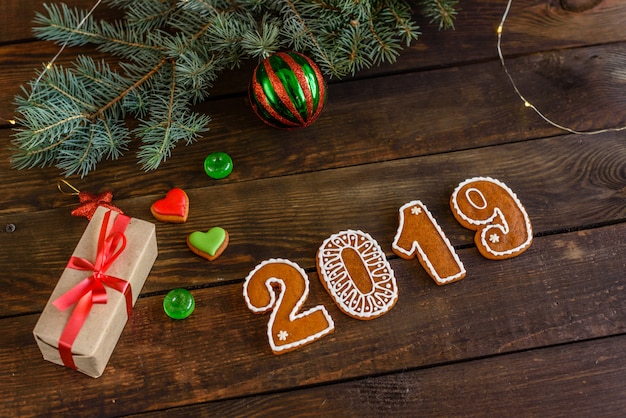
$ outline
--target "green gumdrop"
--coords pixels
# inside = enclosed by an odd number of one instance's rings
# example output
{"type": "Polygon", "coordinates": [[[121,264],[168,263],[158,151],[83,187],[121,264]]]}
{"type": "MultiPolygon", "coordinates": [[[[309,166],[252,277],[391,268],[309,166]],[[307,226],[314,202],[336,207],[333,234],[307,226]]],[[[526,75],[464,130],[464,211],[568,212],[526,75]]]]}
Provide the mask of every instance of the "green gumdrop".
{"type": "Polygon", "coordinates": [[[204,161],[204,169],[207,175],[212,178],[217,179],[221,179],[226,177],[232,172],[233,168],[233,162],[230,156],[223,152],[215,152],[207,156],[204,161]]]}
{"type": "Polygon", "coordinates": [[[163,303],[163,307],[166,314],[173,319],[185,319],[195,310],[195,303],[193,295],[185,289],[180,288],[171,290],[165,297],[163,303]]]}

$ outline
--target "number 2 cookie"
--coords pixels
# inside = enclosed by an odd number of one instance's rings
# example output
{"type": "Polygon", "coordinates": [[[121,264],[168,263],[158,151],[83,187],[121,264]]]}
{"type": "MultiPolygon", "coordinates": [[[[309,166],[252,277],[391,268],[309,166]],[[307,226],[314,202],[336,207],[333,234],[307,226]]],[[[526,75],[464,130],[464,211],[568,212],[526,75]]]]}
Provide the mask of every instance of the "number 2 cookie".
{"type": "Polygon", "coordinates": [[[305,311],[300,311],[309,294],[309,280],[305,271],[295,263],[285,259],[269,259],[259,264],[245,279],[243,290],[244,298],[249,309],[253,312],[259,314],[270,312],[270,318],[267,325],[267,334],[270,346],[274,354],[283,354],[315,341],[334,331],[334,322],[324,306],[320,305],[305,311]]]}
{"type": "Polygon", "coordinates": [[[455,218],[463,227],[476,231],[474,240],[479,252],[486,258],[496,260],[514,257],[526,251],[530,246],[533,238],[531,224],[527,212],[513,191],[501,181],[487,177],[475,177],[466,180],[459,184],[451,196],[450,205],[455,218]]]}

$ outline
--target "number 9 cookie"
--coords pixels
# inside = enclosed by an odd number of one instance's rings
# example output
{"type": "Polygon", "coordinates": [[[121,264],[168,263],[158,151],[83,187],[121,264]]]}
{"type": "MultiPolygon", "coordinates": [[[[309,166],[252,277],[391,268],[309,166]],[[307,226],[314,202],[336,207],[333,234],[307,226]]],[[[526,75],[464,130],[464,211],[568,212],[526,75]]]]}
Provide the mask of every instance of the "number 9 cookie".
{"type": "Polygon", "coordinates": [[[455,218],[465,228],[476,231],[474,241],[479,251],[485,258],[497,260],[515,257],[528,249],[532,241],[532,228],[527,212],[513,191],[503,183],[498,180],[487,177],[474,177],[466,180],[459,184],[451,196],[450,205],[455,218]]]}

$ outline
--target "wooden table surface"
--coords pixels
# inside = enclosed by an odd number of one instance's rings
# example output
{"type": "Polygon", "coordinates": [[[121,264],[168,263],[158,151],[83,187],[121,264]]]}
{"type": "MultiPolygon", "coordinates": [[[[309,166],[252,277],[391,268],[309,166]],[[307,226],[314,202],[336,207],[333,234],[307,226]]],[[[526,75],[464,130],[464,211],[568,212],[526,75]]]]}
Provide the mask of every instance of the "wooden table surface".
{"type": "MultiPolygon", "coordinates": [[[[422,37],[396,63],[360,73],[354,78],[330,81],[327,107],[313,127],[287,133],[263,125],[250,110],[245,93],[252,65],[219,78],[211,98],[198,108],[212,116],[210,130],[196,145],[180,146],[156,172],[141,173],[132,148],[121,160],[104,162],[85,178],[68,178],[79,189],[94,192],[114,190],[114,202],[129,215],[156,222],[159,255],[102,377],[94,379],[43,360],[31,332],[88,221],[69,215],[77,200],[56,190],[60,174],[55,168],[18,171],[11,169],[9,146],[14,95],[59,48],[51,43],[32,39],[32,13],[43,8],[39,0],[3,0],[0,4],[0,182],[2,189],[0,220],[0,416],[300,416],[623,416],[626,406],[626,131],[577,136],[553,127],[522,105],[497,59],[495,31],[506,6],[506,0],[462,0],[455,31],[441,32],[420,18],[422,37]],[[374,237],[386,253],[399,285],[399,301],[389,313],[373,321],[359,321],[342,314],[319,282],[315,266],[316,251],[326,237],[345,229],[360,229],[374,237]],[[259,262],[274,257],[290,259],[306,270],[312,286],[305,308],[323,304],[335,322],[335,332],[297,351],[278,356],[271,353],[266,334],[268,315],[254,315],[246,306],[242,293],[244,278],[259,262]],[[492,176],[509,185],[526,207],[534,229],[534,244],[520,256],[499,262],[482,258],[473,243],[473,233],[456,222],[449,207],[450,194],[461,181],[474,176],[492,176]],[[401,205],[417,198],[426,204],[448,237],[468,271],[460,282],[438,287],[416,260],[399,259],[391,250],[401,205]],[[159,223],[151,217],[149,206],[174,186],[186,190],[192,203],[188,222],[181,225],[159,223]],[[211,263],[193,254],[184,243],[188,233],[218,225],[228,230],[232,240],[223,255],[211,263]],[[196,300],[196,311],[187,320],[173,321],[162,310],[164,294],[176,287],[190,288],[196,300]],[[236,167],[228,179],[209,179],[201,169],[205,156],[214,151],[228,152],[236,167]]],[[[626,125],[626,1],[604,0],[585,11],[567,11],[561,6],[574,1],[514,0],[502,40],[508,68],[525,96],[551,119],[582,131],[626,125]]],[[[81,48],[66,50],[58,62],[68,64],[81,48]]],[[[75,0],[67,3],[87,8],[93,1],[75,0]]]]}

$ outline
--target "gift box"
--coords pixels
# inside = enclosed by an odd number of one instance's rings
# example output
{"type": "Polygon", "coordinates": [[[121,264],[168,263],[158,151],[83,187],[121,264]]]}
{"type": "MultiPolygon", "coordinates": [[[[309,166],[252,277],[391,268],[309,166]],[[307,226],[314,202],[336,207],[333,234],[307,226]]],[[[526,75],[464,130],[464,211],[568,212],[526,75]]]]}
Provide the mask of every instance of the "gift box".
{"type": "Polygon", "coordinates": [[[33,331],[36,340],[45,360],[72,368],[93,377],[99,377],[103,372],[157,256],[155,224],[126,216],[100,206],[86,228],[39,319],[33,331]]]}

